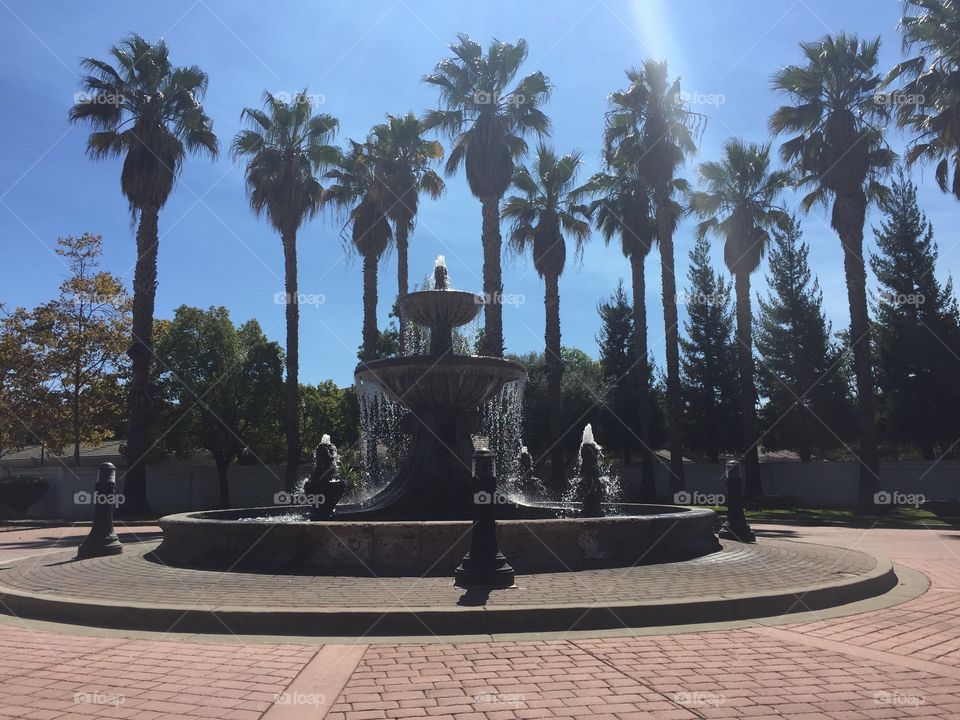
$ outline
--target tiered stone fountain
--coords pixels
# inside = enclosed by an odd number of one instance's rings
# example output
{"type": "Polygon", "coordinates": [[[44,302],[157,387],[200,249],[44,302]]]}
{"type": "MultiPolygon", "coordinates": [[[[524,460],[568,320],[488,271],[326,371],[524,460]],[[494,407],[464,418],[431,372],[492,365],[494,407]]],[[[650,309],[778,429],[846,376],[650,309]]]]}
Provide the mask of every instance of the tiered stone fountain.
{"type": "MultiPolygon", "coordinates": [[[[363,362],[355,370],[357,386],[383,392],[408,409],[409,449],[397,472],[382,491],[359,503],[335,505],[343,489],[337,473],[335,448],[328,442],[317,450],[317,468],[305,487],[304,497],[318,497],[316,504],[299,508],[284,506],[184,513],[160,519],[165,538],[155,555],[166,564],[275,572],[290,568],[337,575],[405,575],[452,574],[470,542],[470,519],[476,515],[470,476],[478,408],[526,371],[520,364],[502,358],[459,355],[453,352],[452,330],[474,320],[483,304],[482,296],[451,289],[442,256],[436,264],[434,290],[410,293],[398,301],[405,319],[430,329],[430,353],[363,362]]],[[[716,515],[711,510],[651,505],[603,503],[598,466],[600,447],[585,435],[581,466],[582,497],[578,502],[526,503],[498,492],[484,501],[494,504],[500,548],[519,573],[623,566],[691,558],[720,549],[712,528],[716,515]]],[[[521,463],[532,476],[530,457],[521,463]]]]}
{"type": "MultiPolygon", "coordinates": [[[[435,266],[433,290],[410,293],[399,300],[399,311],[408,321],[430,330],[430,355],[397,357],[360,363],[355,374],[358,391],[370,387],[384,391],[392,400],[408,408],[407,429],[412,436],[407,457],[389,486],[363,505],[362,512],[376,514],[380,517],[431,520],[471,517],[471,457],[475,448],[471,437],[476,428],[478,408],[499,392],[506,383],[522,378],[526,372],[520,363],[494,357],[457,355],[453,350],[453,329],[470,323],[483,307],[483,298],[476,294],[451,289],[444,259],[440,255],[435,266]]],[[[517,514],[516,503],[501,503],[504,516],[517,514]]],[[[527,517],[547,514],[542,510],[530,508],[524,511],[527,517]]]]}

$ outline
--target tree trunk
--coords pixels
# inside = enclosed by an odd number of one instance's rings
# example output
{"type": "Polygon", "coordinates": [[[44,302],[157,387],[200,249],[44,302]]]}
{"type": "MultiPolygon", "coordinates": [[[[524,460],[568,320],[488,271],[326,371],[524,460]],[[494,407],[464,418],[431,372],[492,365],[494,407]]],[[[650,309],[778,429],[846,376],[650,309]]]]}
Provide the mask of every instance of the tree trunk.
{"type": "Polygon", "coordinates": [[[300,458],[298,352],[299,317],[297,260],[295,231],[289,230],[282,233],[282,241],[284,256],[285,288],[286,292],[286,340],[285,417],[287,450],[285,482],[288,490],[292,490],[298,482],[297,469],[300,458]]]}
{"type": "Polygon", "coordinates": [[[217,469],[219,485],[219,507],[226,510],[230,505],[229,488],[228,471],[230,464],[229,459],[218,454],[214,456],[217,469]]]}
{"type": "Polygon", "coordinates": [[[484,311],[484,326],[482,346],[479,350],[481,355],[503,357],[504,347],[502,321],[502,299],[501,246],[499,198],[486,198],[482,200],[483,291],[485,300],[484,311]]]}
{"type": "Polygon", "coordinates": [[[656,495],[652,449],[650,436],[651,420],[650,379],[647,338],[647,326],[645,296],[645,258],[636,253],[630,256],[632,281],[633,318],[634,322],[634,344],[640,387],[638,402],[639,425],[641,446],[640,450],[641,462],[641,499],[645,502],[654,502],[656,495]]]}
{"type": "Polygon", "coordinates": [[[840,237],[844,254],[844,267],[851,321],[849,341],[852,345],[858,400],[857,420],[859,437],[859,460],[858,507],[861,512],[876,511],[874,495],[879,489],[879,463],[875,416],[874,385],[872,367],[870,330],[866,296],[866,276],[863,255],[863,228],[865,220],[866,201],[862,192],[855,196],[837,196],[834,203],[832,222],[840,237]]]}
{"type": "Polygon", "coordinates": [[[548,435],[551,445],[550,455],[551,459],[551,469],[550,478],[554,488],[561,490],[566,488],[564,455],[561,437],[565,430],[562,426],[561,382],[564,369],[561,357],[561,332],[560,328],[558,275],[549,274],[545,276],[545,346],[547,374],[548,435]]]}
{"type": "Polygon", "coordinates": [[[74,467],[78,467],[80,462],[81,428],[80,407],[80,384],[82,377],[79,360],[75,363],[72,399],[71,397],[72,413],[73,455],[74,467]]]}
{"type": "Polygon", "coordinates": [[[756,430],[756,405],[754,385],[754,370],[752,350],[752,319],[749,272],[735,273],[736,309],[736,333],[740,373],[741,435],[742,459],[744,466],[744,488],[747,495],[759,496],[763,494],[759,469],[756,430]]]}
{"type": "Polygon", "coordinates": [[[672,234],[672,213],[668,183],[660,183],[655,190],[655,196],[658,242],[661,260],[662,295],[665,335],[665,349],[667,376],[667,397],[671,463],[670,489],[672,494],[685,488],[683,461],[682,415],[676,283],[672,234]]]}
{"type": "Polygon", "coordinates": [[[377,257],[370,255],[365,255],[363,259],[363,289],[362,360],[371,360],[376,358],[378,339],[377,319],[376,315],[378,298],[377,279],[377,257]]]}
{"type": "MultiPolygon", "coordinates": [[[[398,288],[398,298],[404,297],[408,292],[408,269],[409,225],[404,219],[396,224],[395,238],[398,262],[397,266],[398,288]]],[[[406,339],[405,335],[406,321],[399,309],[399,345],[401,354],[405,354],[406,348],[406,339]]]]}
{"type": "Polygon", "coordinates": [[[123,492],[125,499],[122,509],[126,515],[144,514],[150,511],[146,489],[146,456],[150,450],[149,435],[151,411],[150,402],[150,370],[153,352],[152,339],[154,308],[157,279],[158,231],[158,207],[140,208],[140,219],[136,238],[137,256],[133,286],[134,292],[132,315],[132,342],[128,352],[131,359],[131,374],[128,399],[129,420],[126,453],[126,472],[123,492]]]}

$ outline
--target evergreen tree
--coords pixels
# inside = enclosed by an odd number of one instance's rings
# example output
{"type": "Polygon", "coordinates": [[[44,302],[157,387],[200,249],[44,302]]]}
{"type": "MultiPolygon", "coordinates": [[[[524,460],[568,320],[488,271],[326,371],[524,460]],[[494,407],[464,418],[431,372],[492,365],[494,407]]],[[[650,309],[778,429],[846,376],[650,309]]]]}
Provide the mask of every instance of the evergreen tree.
{"type": "Polygon", "coordinates": [[[850,392],[849,361],[841,347],[831,340],[832,329],[822,310],[822,291],[808,264],[809,245],[803,242],[800,225],[796,218],[791,218],[788,229],[774,231],[774,245],[771,250],[767,281],[770,290],[766,299],[759,298],[760,313],[756,322],[755,341],[760,360],[756,383],[765,402],[760,413],[764,444],[769,448],[794,450],[803,462],[809,461],[814,451],[824,456],[853,432],[853,407],[850,392]]]}
{"type": "Polygon", "coordinates": [[[956,376],[960,366],[960,339],[957,304],[951,281],[941,284],[934,275],[938,253],[932,226],[918,207],[915,187],[901,169],[885,209],[885,218],[880,228],[874,228],[879,252],[871,256],[871,266],[880,286],[876,302],[876,327],[878,380],[883,428],[887,436],[912,444],[929,460],[952,447],[960,418],[960,396],[955,383],[943,381],[956,376]]]}
{"type": "Polygon", "coordinates": [[[607,389],[604,405],[605,411],[602,427],[610,445],[621,451],[624,464],[630,464],[632,452],[640,443],[639,408],[640,369],[633,348],[634,336],[633,309],[628,300],[621,281],[611,297],[597,306],[602,325],[597,339],[600,353],[599,361],[607,389]]]}
{"type": "Polygon", "coordinates": [[[687,339],[681,339],[681,361],[687,446],[695,453],[717,464],[721,451],[738,448],[739,395],[738,356],[734,336],[734,314],[731,305],[731,284],[710,265],[710,245],[706,238],[699,238],[690,254],[691,265],[688,271],[690,286],[685,297],[680,299],[687,305],[688,319],[684,324],[687,339]]]}

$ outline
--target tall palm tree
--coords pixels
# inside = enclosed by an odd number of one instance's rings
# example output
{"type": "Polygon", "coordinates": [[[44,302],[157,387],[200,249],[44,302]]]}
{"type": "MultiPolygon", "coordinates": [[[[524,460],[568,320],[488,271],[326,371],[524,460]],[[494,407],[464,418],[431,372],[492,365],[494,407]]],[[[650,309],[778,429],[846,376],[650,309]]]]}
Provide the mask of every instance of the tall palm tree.
{"type": "Polygon", "coordinates": [[[918,49],[921,54],[898,65],[887,75],[887,84],[903,76],[907,80],[899,92],[887,97],[896,108],[898,125],[914,130],[915,140],[905,155],[909,164],[921,159],[936,161],[935,177],[941,189],[960,199],[960,42],[960,4],[954,0],[907,0],[905,6],[916,10],[917,14],[906,14],[901,21],[904,50],[918,49]],[[954,162],[951,179],[950,160],[954,162]]]}
{"type": "MultiPolygon", "coordinates": [[[[387,115],[386,122],[374,126],[372,130],[373,141],[377,154],[377,173],[386,190],[387,214],[393,222],[398,261],[398,298],[407,294],[409,283],[408,258],[409,234],[413,228],[418,209],[421,192],[434,199],[438,198],[445,189],[445,184],[438,174],[430,167],[433,161],[442,158],[443,150],[440,142],[423,138],[424,124],[411,113],[401,116],[387,115]]],[[[402,352],[405,348],[405,318],[400,314],[400,346],[402,352]]]]}
{"type": "Polygon", "coordinates": [[[640,387],[638,402],[641,449],[641,493],[645,501],[654,501],[655,495],[650,430],[651,426],[650,369],[647,335],[647,315],[645,293],[645,261],[651,250],[656,233],[656,223],[650,189],[639,175],[635,163],[609,157],[606,169],[592,176],[583,189],[594,198],[589,207],[594,223],[608,245],[615,237],[619,237],[622,254],[629,260],[631,270],[634,329],[633,346],[640,387]]]}
{"type": "Polygon", "coordinates": [[[607,152],[618,152],[633,159],[642,178],[653,190],[661,265],[667,377],[667,400],[670,431],[671,473],[671,490],[675,492],[684,486],[682,422],[682,404],[679,369],[679,344],[676,285],[673,242],[674,208],[671,190],[676,187],[676,173],[686,157],[696,151],[694,138],[701,125],[701,117],[689,110],[682,96],[679,79],[670,80],[666,62],[647,60],[640,69],[627,70],[628,88],[611,94],[605,139],[607,152]]]}
{"type": "Polygon", "coordinates": [[[696,229],[697,237],[703,237],[712,232],[724,240],[724,261],[735,279],[737,336],[739,364],[742,432],[741,439],[745,462],[745,483],[748,494],[762,495],[758,461],[756,427],[756,400],[752,338],[752,316],[750,292],[750,275],[756,270],[771,239],[770,230],[775,227],[788,228],[789,214],[774,203],[790,181],[790,173],[770,170],[770,145],[747,144],[739,139],[730,139],[724,146],[722,161],[701,163],[698,173],[705,189],[689,193],[690,209],[702,219],[696,229]]]}
{"type": "Polygon", "coordinates": [[[866,276],[863,255],[863,230],[868,202],[885,198],[889,191],[879,181],[895,161],[896,155],[884,145],[882,125],[889,113],[876,91],[882,81],[876,70],[880,40],[863,41],[855,35],[839,34],[801,45],[806,64],[788,66],[773,75],[773,88],[788,94],[795,104],[779,107],[768,120],[772,133],[794,135],[780,147],[783,161],[795,164],[799,174],[798,185],[813,188],[801,203],[804,211],[833,199],[831,225],[841,239],[851,321],[850,330],[858,397],[859,458],[860,462],[859,505],[862,511],[872,507],[873,494],[879,485],[874,389],[866,292],[866,276]]]}
{"type": "Polygon", "coordinates": [[[204,153],[216,158],[219,143],[201,103],[209,78],[198,66],[175,67],[171,64],[166,44],[161,40],[151,43],[134,33],[109,49],[110,62],[86,57],[81,65],[89,74],[82,79],[84,97],[70,108],[70,122],[88,122],[93,128],[87,143],[87,154],[96,159],[122,155],[121,189],[138,224],[136,237],[137,255],[134,278],[133,335],[129,353],[132,362],[129,390],[129,420],[126,457],[125,510],[133,514],[149,510],[146,492],[146,455],[149,451],[150,406],[148,388],[153,345],[152,329],[157,276],[159,210],[166,204],[188,153],[204,153]]]}
{"type": "Polygon", "coordinates": [[[442,108],[427,113],[423,123],[426,129],[438,128],[454,141],[445,166],[446,173],[451,176],[464,163],[470,190],[482,203],[483,289],[486,300],[484,314],[483,354],[498,356],[503,355],[501,245],[499,203],[513,179],[514,161],[526,154],[527,146],[523,136],[532,131],[541,136],[549,134],[549,118],[539,109],[551,94],[548,80],[540,71],[527,75],[508,90],[528,52],[527,42],[521,38],[514,44],[493,40],[485,55],[480,45],[464,34],[457,34],[458,42],[450,46],[455,57],[442,60],[424,80],[439,87],[442,108]]]}
{"type": "Polygon", "coordinates": [[[517,166],[511,183],[522,194],[509,196],[504,202],[503,217],[512,222],[508,241],[515,252],[531,251],[536,270],[545,283],[545,351],[547,370],[547,400],[549,412],[551,447],[551,479],[555,487],[561,487],[564,481],[564,463],[561,436],[561,382],[564,369],[561,357],[560,300],[558,282],[565,266],[566,254],[565,236],[573,238],[578,256],[590,234],[589,209],[578,201],[583,190],[573,187],[582,158],[579,151],[560,156],[540,142],[532,172],[524,165],[517,166]]]}
{"type": "Polygon", "coordinates": [[[238,133],[232,144],[233,157],[247,159],[245,175],[250,204],[255,214],[265,216],[280,234],[283,249],[286,310],[286,342],[285,417],[287,448],[286,483],[291,489],[297,481],[296,472],[300,457],[298,369],[299,365],[298,342],[299,318],[296,239],[300,226],[319,211],[324,191],[316,175],[337,157],[337,149],[330,145],[338,127],[338,120],[329,114],[313,114],[311,101],[305,90],[286,102],[265,91],[263,97],[263,109],[245,108],[240,115],[251,127],[238,133]]]}
{"type": "Polygon", "coordinates": [[[378,263],[392,240],[392,233],[388,217],[388,193],[376,173],[376,157],[380,152],[372,146],[372,135],[370,143],[360,143],[350,140],[350,150],[341,154],[335,165],[325,176],[333,181],[326,191],[325,201],[340,209],[346,216],[351,229],[351,244],[363,259],[363,312],[361,360],[376,359],[379,340],[377,324],[378,278],[378,263]]]}

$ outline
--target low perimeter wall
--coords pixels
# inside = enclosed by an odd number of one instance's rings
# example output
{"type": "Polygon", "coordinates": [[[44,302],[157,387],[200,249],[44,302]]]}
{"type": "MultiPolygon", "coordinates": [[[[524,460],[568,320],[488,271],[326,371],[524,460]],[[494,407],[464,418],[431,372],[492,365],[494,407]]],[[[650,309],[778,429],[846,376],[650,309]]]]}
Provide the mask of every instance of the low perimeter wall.
{"type": "MultiPolygon", "coordinates": [[[[771,495],[796,496],[804,505],[850,507],[855,505],[858,470],[856,463],[762,463],[760,467],[764,491],[771,495]]],[[[219,495],[216,471],[214,466],[179,463],[149,467],[147,473],[148,495],[152,508],[160,515],[217,508],[219,495]]],[[[882,463],[880,474],[882,490],[904,496],[923,496],[926,501],[960,501],[960,461],[907,461],[882,463]]],[[[22,474],[43,477],[50,483],[46,495],[28,511],[28,518],[83,520],[92,517],[92,506],[77,501],[78,493],[91,493],[95,484],[97,468],[92,465],[77,468],[58,466],[13,470],[22,474]]],[[[230,469],[231,507],[259,507],[271,505],[275,494],[283,488],[283,467],[236,466],[230,469]]],[[[723,468],[717,465],[685,463],[686,489],[691,496],[689,500],[669,498],[669,471],[667,465],[657,462],[655,468],[658,493],[661,498],[680,504],[709,504],[694,494],[713,495],[725,492],[723,468]]],[[[619,467],[624,488],[639,488],[640,470],[638,465],[619,467]]],[[[305,478],[312,468],[304,466],[299,474],[305,478]]],[[[121,493],[123,472],[121,467],[118,472],[121,493]]]]}

